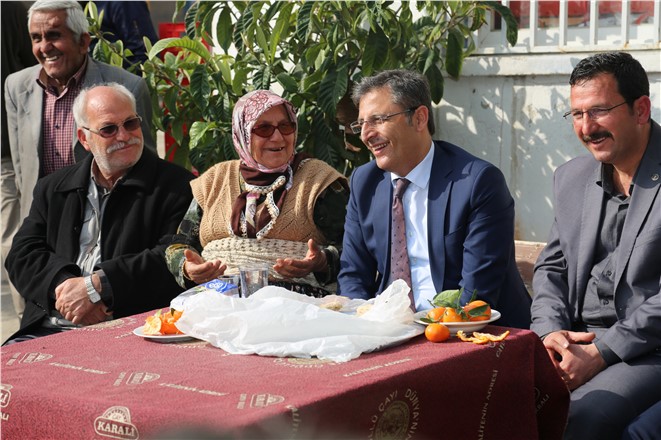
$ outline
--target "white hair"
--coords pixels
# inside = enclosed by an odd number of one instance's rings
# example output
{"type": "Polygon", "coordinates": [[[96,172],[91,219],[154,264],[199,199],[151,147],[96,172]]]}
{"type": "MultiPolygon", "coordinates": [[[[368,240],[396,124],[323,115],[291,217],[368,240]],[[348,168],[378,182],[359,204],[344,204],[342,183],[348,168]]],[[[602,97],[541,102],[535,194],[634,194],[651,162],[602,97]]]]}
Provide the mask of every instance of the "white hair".
{"type": "Polygon", "coordinates": [[[130,101],[133,112],[137,114],[136,100],[133,94],[124,86],[118,83],[112,82],[111,83],[99,84],[89,87],[80,91],[73,104],[72,110],[75,121],[78,127],[82,127],[87,126],[88,122],[87,113],[86,114],[88,99],[88,95],[90,91],[98,87],[108,87],[114,90],[116,94],[124,97],[130,101]]]}
{"type": "Polygon", "coordinates": [[[28,9],[28,28],[30,24],[33,12],[48,12],[64,10],[67,15],[66,24],[69,29],[79,40],[83,34],[89,34],[89,24],[81,5],[77,1],[69,0],[38,0],[28,9]]]}

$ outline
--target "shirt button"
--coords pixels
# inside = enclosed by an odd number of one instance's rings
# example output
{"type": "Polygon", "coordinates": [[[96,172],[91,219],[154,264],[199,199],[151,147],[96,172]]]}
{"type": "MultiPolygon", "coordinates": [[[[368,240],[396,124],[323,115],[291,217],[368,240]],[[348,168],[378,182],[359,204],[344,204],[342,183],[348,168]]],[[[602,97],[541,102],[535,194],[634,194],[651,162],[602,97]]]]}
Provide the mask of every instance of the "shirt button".
{"type": "Polygon", "coordinates": [[[604,305],[608,305],[609,303],[609,301],[605,299],[602,301],[603,306],[604,305]]]}
{"type": "Polygon", "coordinates": [[[58,124],[56,124],[55,127],[56,129],[60,129],[60,125],[58,124]]]}
{"type": "Polygon", "coordinates": [[[607,277],[611,277],[612,275],[612,271],[608,270],[608,272],[607,270],[605,274],[607,277]]]}

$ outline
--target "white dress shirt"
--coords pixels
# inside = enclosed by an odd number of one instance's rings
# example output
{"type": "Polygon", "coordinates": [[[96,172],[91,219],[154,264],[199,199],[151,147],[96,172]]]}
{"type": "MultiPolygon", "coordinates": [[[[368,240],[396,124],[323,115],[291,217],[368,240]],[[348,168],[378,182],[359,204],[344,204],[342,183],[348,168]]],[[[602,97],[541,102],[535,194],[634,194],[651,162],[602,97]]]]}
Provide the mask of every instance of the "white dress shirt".
{"type": "MultiPolygon", "coordinates": [[[[435,147],[432,141],[430,150],[424,159],[406,176],[401,176],[391,173],[392,184],[394,189],[396,179],[404,177],[411,182],[404,193],[402,200],[404,209],[407,241],[407,249],[410,263],[413,294],[417,311],[432,308],[430,302],[437,293],[431,275],[428,243],[427,212],[429,183],[435,147]]],[[[389,285],[394,280],[389,280],[389,285]]]]}

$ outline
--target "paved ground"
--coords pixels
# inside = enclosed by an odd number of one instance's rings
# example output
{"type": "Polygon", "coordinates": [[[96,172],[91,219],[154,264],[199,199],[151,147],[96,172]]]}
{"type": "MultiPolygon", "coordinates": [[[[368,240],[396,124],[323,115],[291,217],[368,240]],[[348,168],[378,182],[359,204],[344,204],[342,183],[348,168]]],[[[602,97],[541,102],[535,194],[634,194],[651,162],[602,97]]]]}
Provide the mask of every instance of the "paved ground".
{"type": "Polygon", "coordinates": [[[19,322],[14,310],[10,292],[8,286],[4,277],[6,276],[3,270],[2,279],[0,283],[0,317],[1,321],[0,336],[0,342],[4,342],[6,338],[15,332],[19,326],[19,322]]]}

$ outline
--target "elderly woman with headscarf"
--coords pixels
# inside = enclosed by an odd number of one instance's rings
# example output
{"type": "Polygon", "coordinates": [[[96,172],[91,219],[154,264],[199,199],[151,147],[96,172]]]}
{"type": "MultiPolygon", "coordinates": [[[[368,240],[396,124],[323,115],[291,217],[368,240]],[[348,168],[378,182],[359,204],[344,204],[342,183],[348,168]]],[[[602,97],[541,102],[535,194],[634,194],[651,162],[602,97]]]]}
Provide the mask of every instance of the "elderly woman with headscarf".
{"type": "Polygon", "coordinates": [[[291,103],[270,91],[258,90],[247,94],[238,100],[233,111],[232,128],[234,145],[240,159],[218,163],[191,183],[194,199],[166,253],[168,267],[182,287],[191,287],[225,274],[237,274],[240,266],[257,262],[266,262],[270,265],[269,282],[307,295],[322,296],[328,293],[327,287],[335,281],[339,267],[339,246],[342,240],[348,192],[347,179],[326,163],[295,152],[296,138],[296,113],[291,103]]]}

